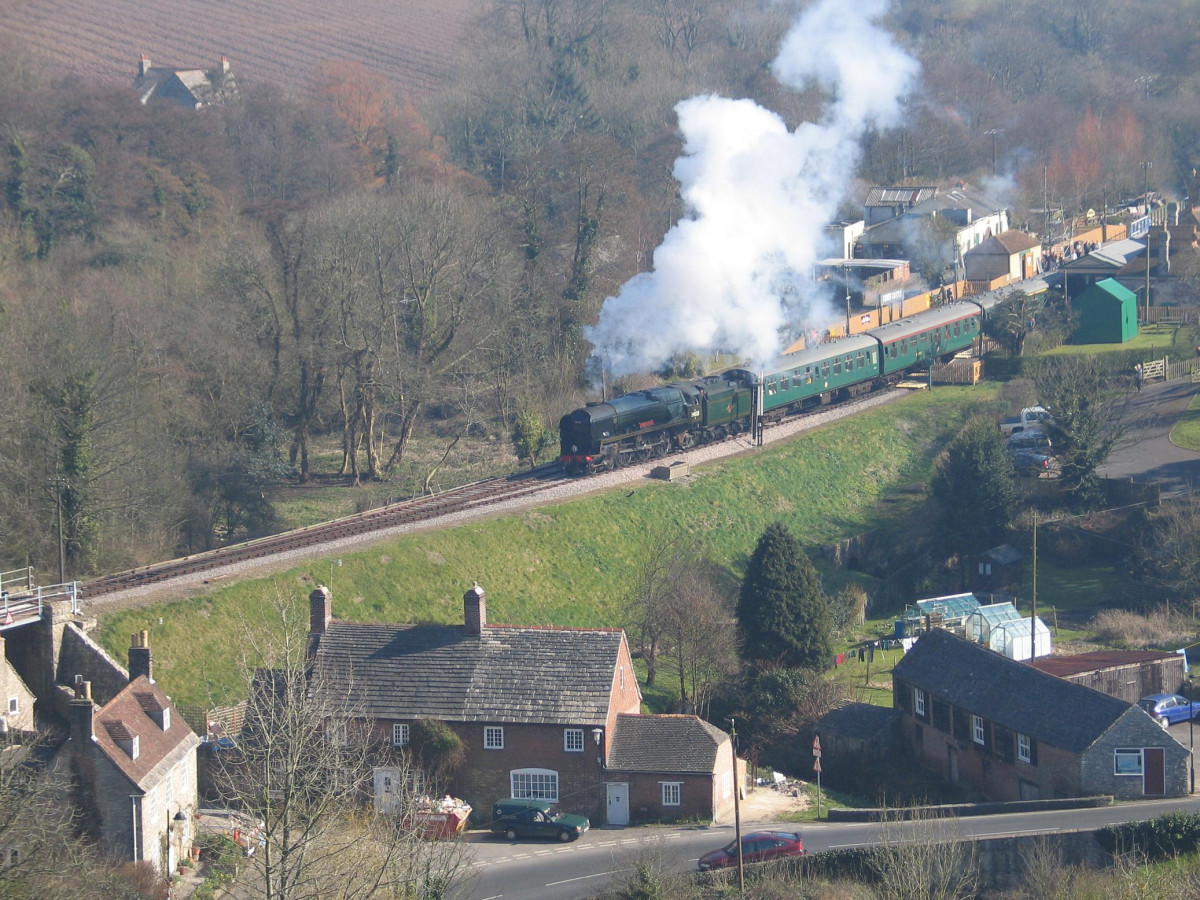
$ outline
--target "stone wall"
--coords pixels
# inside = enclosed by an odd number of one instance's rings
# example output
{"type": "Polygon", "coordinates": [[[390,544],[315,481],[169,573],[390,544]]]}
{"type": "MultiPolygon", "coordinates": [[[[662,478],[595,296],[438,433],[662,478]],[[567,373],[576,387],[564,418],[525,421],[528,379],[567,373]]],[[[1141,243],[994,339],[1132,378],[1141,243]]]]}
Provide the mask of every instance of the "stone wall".
{"type": "Polygon", "coordinates": [[[75,675],[83,675],[82,680],[92,682],[93,698],[99,706],[104,706],[129,684],[128,672],[113,659],[75,624],[69,622],[63,631],[61,649],[59,655],[57,677],[58,683],[69,686],[75,684],[75,675]]]}

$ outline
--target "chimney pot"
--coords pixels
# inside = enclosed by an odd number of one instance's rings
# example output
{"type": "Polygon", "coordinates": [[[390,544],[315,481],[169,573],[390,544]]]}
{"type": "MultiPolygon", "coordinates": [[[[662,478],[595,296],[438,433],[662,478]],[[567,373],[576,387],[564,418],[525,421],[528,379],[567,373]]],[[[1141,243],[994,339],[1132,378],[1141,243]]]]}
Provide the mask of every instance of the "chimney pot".
{"type": "Polygon", "coordinates": [[[78,743],[74,752],[82,752],[83,747],[94,738],[93,721],[94,709],[91,696],[91,681],[84,681],[76,687],[77,698],[71,702],[69,711],[72,739],[78,743]]]}
{"type": "Polygon", "coordinates": [[[331,604],[331,593],[328,587],[320,585],[310,593],[310,635],[324,634],[332,617],[331,604]]]}
{"type": "Polygon", "coordinates": [[[483,628],[487,625],[485,590],[475,581],[473,587],[464,594],[464,621],[465,633],[469,635],[481,635],[483,628]]]}
{"type": "Polygon", "coordinates": [[[146,54],[142,54],[139,63],[139,75],[145,76],[152,64],[150,59],[146,54]]]}

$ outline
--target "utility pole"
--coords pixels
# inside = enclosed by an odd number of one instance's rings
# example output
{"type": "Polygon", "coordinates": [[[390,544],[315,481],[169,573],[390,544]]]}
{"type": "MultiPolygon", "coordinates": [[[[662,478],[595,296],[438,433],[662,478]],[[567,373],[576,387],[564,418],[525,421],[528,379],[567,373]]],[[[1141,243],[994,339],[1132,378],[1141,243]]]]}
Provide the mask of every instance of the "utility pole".
{"type": "Polygon", "coordinates": [[[1003,129],[992,128],[984,132],[985,135],[990,135],[992,139],[991,173],[994,178],[997,173],[997,136],[1003,129]]]}
{"type": "Polygon", "coordinates": [[[731,730],[731,751],[733,758],[734,799],[735,813],[735,840],[737,848],[737,857],[739,896],[745,897],[744,870],[744,865],[740,821],[740,804],[739,797],[741,784],[738,772],[738,760],[736,752],[736,719],[730,716],[731,730]]]}
{"type": "Polygon", "coordinates": [[[1031,619],[1031,662],[1036,659],[1036,636],[1037,582],[1037,524],[1036,509],[1032,513],[1032,585],[1031,594],[1032,598],[1031,619]]]}
{"type": "Polygon", "coordinates": [[[60,476],[56,481],[56,499],[58,551],[59,584],[65,584],[65,552],[64,529],[62,501],[63,480],[60,476]]]}
{"type": "Polygon", "coordinates": [[[849,337],[851,333],[851,298],[848,279],[848,266],[843,265],[843,275],[845,295],[846,319],[846,336],[849,337]]]}
{"type": "Polygon", "coordinates": [[[1145,212],[1147,219],[1147,232],[1145,238],[1145,315],[1144,322],[1148,324],[1150,315],[1150,203],[1148,181],[1148,173],[1153,163],[1148,160],[1143,162],[1144,176],[1144,196],[1145,212]]]}

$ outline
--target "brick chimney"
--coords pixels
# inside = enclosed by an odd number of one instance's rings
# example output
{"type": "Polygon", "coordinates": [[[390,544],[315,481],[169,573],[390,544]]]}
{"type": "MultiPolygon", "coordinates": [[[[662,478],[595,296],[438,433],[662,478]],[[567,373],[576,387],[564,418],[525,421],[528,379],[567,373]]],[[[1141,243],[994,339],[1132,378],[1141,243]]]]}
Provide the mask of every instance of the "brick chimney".
{"type": "Polygon", "coordinates": [[[230,71],[230,64],[227,56],[222,55],[221,59],[220,70],[222,74],[228,74],[230,71]]]}
{"type": "Polygon", "coordinates": [[[94,707],[91,692],[91,682],[83,681],[76,685],[76,695],[70,704],[69,715],[72,741],[76,743],[75,752],[85,752],[84,748],[90,744],[94,737],[93,728],[94,707]]]}
{"type": "Polygon", "coordinates": [[[140,676],[145,676],[152,684],[154,680],[152,674],[152,655],[150,650],[147,630],[132,633],[128,661],[129,678],[131,682],[140,676]]]}
{"type": "Polygon", "coordinates": [[[309,596],[310,604],[310,635],[324,634],[332,617],[331,604],[331,590],[322,584],[312,591],[309,596]]]}
{"type": "Polygon", "coordinates": [[[464,595],[464,618],[465,634],[479,636],[486,625],[486,605],[484,589],[476,582],[464,595]]]}
{"type": "Polygon", "coordinates": [[[146,54],[142,54],[140,58],[139,67],[139,76],[145,76],[152,65],[151,60],[146,54]]]}

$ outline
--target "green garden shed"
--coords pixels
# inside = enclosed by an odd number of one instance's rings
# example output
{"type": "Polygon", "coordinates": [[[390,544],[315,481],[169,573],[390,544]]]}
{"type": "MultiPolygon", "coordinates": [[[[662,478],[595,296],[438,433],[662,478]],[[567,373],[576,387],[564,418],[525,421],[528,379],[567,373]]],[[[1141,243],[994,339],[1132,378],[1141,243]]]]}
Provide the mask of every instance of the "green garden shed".
{"type": "Polygon", "coordinates": [[[1137,336],[1137,299],[1134,293],[1114,279],[1108,278],[1097,282],[1072,299],[1072,306],[1077,321],[1072,340],[1077,344],[1110,343],[1123,343],[1137,336]]]}

